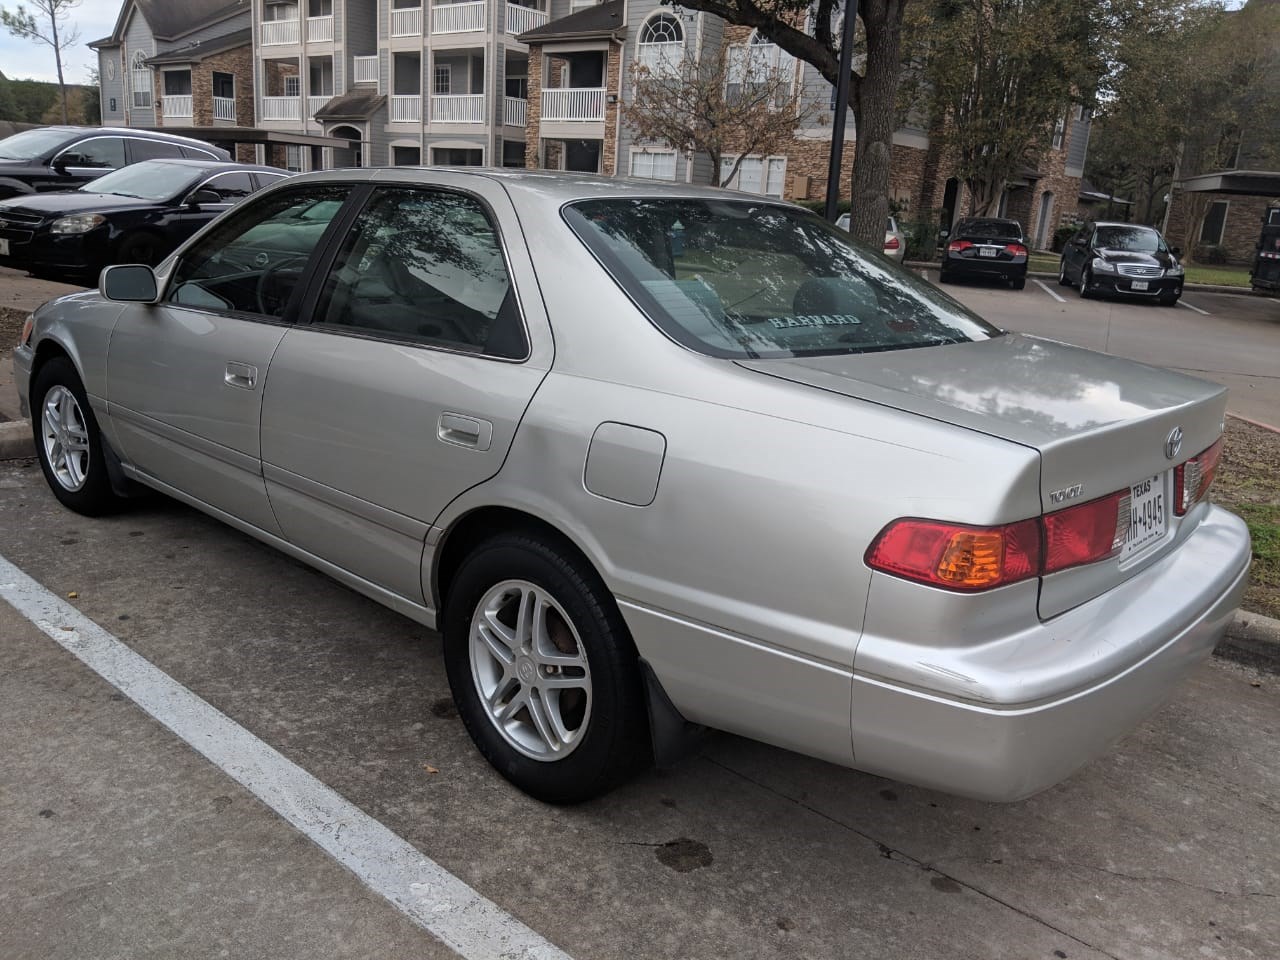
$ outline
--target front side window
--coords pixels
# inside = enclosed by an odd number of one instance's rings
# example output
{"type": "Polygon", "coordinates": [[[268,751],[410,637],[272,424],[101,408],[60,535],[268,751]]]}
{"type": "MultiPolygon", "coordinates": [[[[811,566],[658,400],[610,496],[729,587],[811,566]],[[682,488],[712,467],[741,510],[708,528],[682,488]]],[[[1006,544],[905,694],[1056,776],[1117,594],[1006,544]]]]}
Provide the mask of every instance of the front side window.
{"type": "Polygon", "coordinates": [[[218,226],[184,254],[175,271],[165,299],[179,305],[252,314],[270,318],[281,318],[308,260],[346,197],[347,187],[328,185],[276,193],[246,208],[240,215],[218,220],[218,226]]]}
{"type": "Polygon", "coordinates": [[[250,174],[242,172],[236,172],[219,175],[201,185],[201,189],[210,190],[218,194],[223,203],[233,204],[255,192],[250,174]]]}
{"type": "Polygon", "coordinates": [[[95,137],[76,144],[66,149],[54,161],[68,167],[99,169],[116,169],[125,165],[124,142],[120,137],[95,137]]]}
{"type": "Polygon", "coordinates": [[[846,234],[810,213],[762,202],[710,199],[598,199],[575,202],[564,208],[565,220],[641,310],[670,337],[698,352],[729,358],[768,358],[852,354],[985,340],[1001,332],[918,278],[889,266],[880,256],[855,246],[846,234]]]}
{"type": "Polygon", "coordinates": [[[511,359],[523,358],[527,351],[522,324],[496,231],[484,207],[472,197],[434,190],[386,188],[377,192],[354,224],[327,279],[316,316],[319,323],[350,331],[511,359]]]}

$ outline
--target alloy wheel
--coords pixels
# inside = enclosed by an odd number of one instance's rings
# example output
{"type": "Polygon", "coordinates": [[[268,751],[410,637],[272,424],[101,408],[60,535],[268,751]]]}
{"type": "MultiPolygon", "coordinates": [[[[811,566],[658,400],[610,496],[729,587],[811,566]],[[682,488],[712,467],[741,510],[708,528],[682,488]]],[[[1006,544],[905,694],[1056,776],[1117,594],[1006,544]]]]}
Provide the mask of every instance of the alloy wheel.
{"type": "Polygon", "coordinates": [[[55,479],[68,492],[77,492],[84,486],[88,476],[90,457],[89,434],[84,415],[74,394],[63,385],[54,385],[45,395],[41,417],[41,434],[44,454],[55,479]]]}
{"type": "Polygon", "coordinates": [[[484,713],[506,742],[520,753],[537,761],[557,761],[570,754],[582,741],[590,721],[592,701],[591,670],[578,632],[560,604],[544,589],[526,580],[506,580],[490,588],[475,607],[470,626],[470,656],[472,677],[484,713]]]}

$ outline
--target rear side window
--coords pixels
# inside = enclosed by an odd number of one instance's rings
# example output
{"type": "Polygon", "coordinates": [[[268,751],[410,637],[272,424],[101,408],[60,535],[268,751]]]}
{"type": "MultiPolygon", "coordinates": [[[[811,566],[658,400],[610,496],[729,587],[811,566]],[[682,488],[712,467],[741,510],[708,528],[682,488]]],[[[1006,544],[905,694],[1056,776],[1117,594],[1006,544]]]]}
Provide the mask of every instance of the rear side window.
{"type": "Polygon", "coordinates": [[[130,139],[128,145],[132,163],[152,159],[182,159],[182,151],[178,145],[162,141],[139,139],[130,139]]]}
{"type": "Polygon", "coordinates": [[[180,148],[181,154],[184,158],[201,160],[218,159],[223,159],[212,151],[191,147],[184,146],[180,148]]]}
{"type": "Polygon", "coordinates": [[[567,222],[636,304],[668,335],[691,348],[718,357],[759,358],[851,354],[987,339],[1001,332],[919,279],[854,246],[847,234],[810,213],[783,206],[734,199],[596,199],[569,204],[562,212],[567,222]]]}
{"type": "Polygon", "coordinates": [[[70,167],[110,170],[125,166],[125,155],[123,139],[116,137],[95,137],[70,146],[56,157],[56,161],[70,167]]]}

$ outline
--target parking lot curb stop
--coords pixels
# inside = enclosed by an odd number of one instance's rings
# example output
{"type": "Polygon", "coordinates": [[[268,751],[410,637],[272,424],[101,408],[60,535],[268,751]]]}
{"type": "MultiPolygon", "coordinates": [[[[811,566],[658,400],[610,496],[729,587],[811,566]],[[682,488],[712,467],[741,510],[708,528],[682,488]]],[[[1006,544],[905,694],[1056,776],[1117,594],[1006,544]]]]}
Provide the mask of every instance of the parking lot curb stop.
{"type": "Polygon", "coordinates": [[[0,460],[31,458],[36,456],[34,443],[29,422],[23,420],[0,423],[0,460]]]}

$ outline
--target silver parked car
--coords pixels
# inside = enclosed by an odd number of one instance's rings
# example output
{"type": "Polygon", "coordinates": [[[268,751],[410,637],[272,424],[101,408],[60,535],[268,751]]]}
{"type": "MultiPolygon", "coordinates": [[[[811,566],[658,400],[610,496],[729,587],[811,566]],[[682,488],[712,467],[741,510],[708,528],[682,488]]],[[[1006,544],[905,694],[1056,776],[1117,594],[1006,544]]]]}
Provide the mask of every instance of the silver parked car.
{"type": "MultiPolygon", "coordinates": [[[[883,247],[883,256],[900,263],[904,262],[906,250],[906,236],[900,229],[894,216],[889,216],[886,221],[886,229],[883,247]]],[[[852,216],[848,213],[843,213],[836,221],[836,226],[846,231],[850,229],[852,216]]]]}
{"type": "Polygon", "coordinates": [[[1133,727],[1214,647],[1244,589],[1251,547],[1244,523],[1204,500],[1222,445],[1224,389],[1194,378],[996,329],[926,283],[851,246],[845,233],[795,206],[711,190],[527,172],[389,169],[298,176],[244,201],[158,267],[110,266],[95,290],[41,307],[14,357],[18,387],[30,408],[44,474],[61,502],[86,514],[112,509],[138,482],[196,506],[443,634],[445,665],[463,721],[481,751],[513,783],[549,802],[581,801],[678,752],[691,728],[715,727],[857,768],[979,798],[1013,800],[1054,785],[1133,727]]]}

